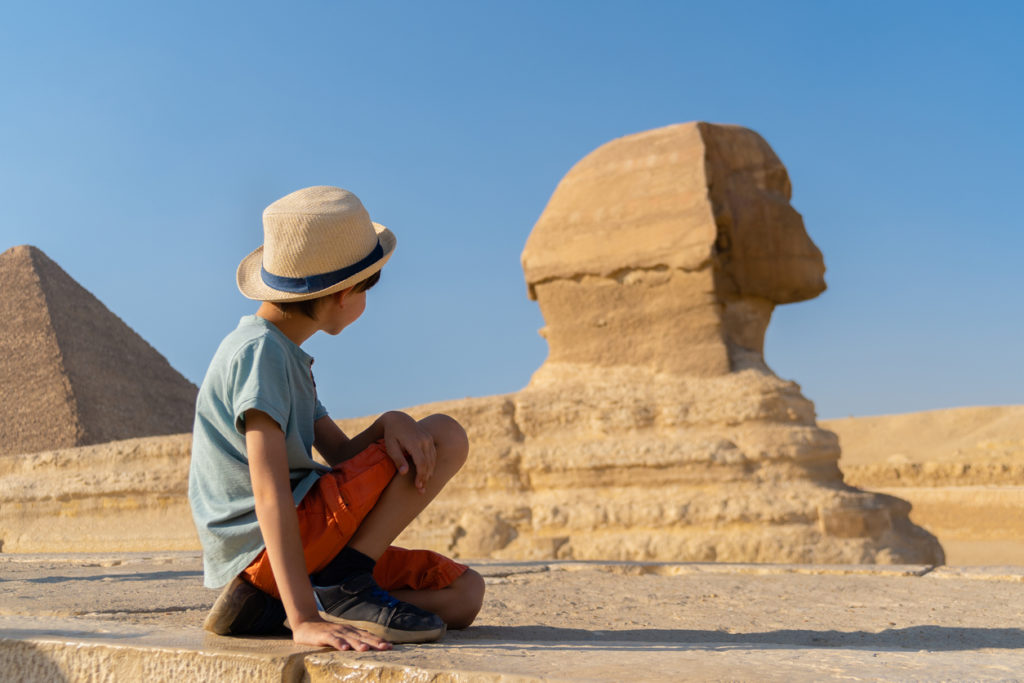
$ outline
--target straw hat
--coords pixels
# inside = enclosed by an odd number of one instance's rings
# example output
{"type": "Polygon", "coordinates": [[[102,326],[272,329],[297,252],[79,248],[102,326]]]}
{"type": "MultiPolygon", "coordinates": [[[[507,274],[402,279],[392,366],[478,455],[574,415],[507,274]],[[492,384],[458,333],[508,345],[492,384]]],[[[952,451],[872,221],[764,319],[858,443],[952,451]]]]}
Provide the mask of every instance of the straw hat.
{"type": "Polygon", "coordinates": [[[237,285],[242,294],[250,299],[278,302],[306,300],[336,292],[356,284],[380,270],[393,253],[396,243],[395,235],[384,226],[372,222],[359,199],[348,190],[327,186],[315,186],[296,191],[272,203],[263,213],[264,244],[242,260],[237,271],[237,285]]]}

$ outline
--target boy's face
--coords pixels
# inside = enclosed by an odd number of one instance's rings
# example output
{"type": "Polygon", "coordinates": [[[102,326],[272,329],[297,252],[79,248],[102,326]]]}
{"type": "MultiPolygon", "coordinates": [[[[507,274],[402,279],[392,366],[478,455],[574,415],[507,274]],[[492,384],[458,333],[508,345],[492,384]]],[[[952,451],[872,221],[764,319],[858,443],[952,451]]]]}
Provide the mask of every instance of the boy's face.
{"type": "Polygon", "coordinates": [[[322,310],[318,312],[318,320],[322,321],[322,330],[332,335],[337,335],[346,327],[358,319],[365,310],[366,302],[366,291],[357,292],[352,287],[326,299],[322,310]]]}

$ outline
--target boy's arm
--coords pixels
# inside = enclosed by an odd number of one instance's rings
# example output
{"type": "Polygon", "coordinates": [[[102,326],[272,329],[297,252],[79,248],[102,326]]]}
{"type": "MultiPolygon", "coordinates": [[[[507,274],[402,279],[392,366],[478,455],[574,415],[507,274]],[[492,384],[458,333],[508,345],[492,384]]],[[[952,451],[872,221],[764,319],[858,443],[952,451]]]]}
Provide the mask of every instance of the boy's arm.
{"type": "Polygon", "coordinates": [[[358,629],[322,620],[318,614],[310,581],[307,575],[297,516],[290,487],[284,434],[277,423],[265,413],[255,410],[245,412],[245,438],[257,518],[277,585],[283,601],[295,642],[309,645],[334,647],[341,650],[390,649],[388,642],[358,629]]]}
{"type": "Polygon", "coordinates": [[[386,451],[397,467],[400,475],[409,472],[408,456],[416,467],[415,487],[421,491],[425,490],[426,483],[432,475],[436,459],[436,446],[430,433],[419,425],[411,416],[398,411],[390,411],[380,416],[367,429],[350,439],[329,416],[320,417],[314,424],[315,447],[328,464],[332,467],[359,454],[374,442],[384,439],[386,451]]]}
{"type": "Polygon", "coordinates": [[[314,422],[314,446],[331,468],[355,455],[361,451],[354,451],[350,445],[353,441],[340,428],[328,414],[314,422]]]}

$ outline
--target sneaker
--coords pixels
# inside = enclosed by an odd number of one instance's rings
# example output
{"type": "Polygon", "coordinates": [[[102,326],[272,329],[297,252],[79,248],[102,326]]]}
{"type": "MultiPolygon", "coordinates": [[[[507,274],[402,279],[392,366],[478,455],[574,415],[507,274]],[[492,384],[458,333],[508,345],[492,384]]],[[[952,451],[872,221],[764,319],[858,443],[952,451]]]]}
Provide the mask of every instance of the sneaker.
{"type": "Polygon", "coordinates": [[[347,579],[341,585],[325,587],[313,586],[321,616],[325,620],[357,627],[393,643],[417,643],[433,641],[442,637],[446,629],[445,623],[437,615],[395,598],[379,587],[370,574],[366,572],[347,579]]]}
{"type": "Polygon", "coordinates": [[[203,624],[203,629],[219,635],[244,632],[243,623],[252,621],[260,616],[264,607],[265,601],[259,590],[236,576],[221,592],[203,624]]]}

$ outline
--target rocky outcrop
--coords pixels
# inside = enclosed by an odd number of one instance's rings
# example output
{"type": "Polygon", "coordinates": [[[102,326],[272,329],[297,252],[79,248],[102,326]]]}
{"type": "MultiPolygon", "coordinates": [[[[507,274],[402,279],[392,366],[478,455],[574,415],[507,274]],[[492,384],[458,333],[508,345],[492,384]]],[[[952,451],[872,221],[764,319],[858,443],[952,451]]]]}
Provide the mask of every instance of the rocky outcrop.
{"type": "Polygon", "coordinates": [[[0,454],[24,453],[145,436],[180,433],[191,429],[197,388],[171,367],[166,359],[36,247],[18,245],[0,254],[0,394],[0,454]]]}
{"type": "Polygon", "coordinates": [[[848,483],[904,499],[913,505],[911,519],[939,537],[950,564],[973,565],[1024,565],[1024,406],[958,408],[917,413],[831,420],[822,425],[838,434],[843,452],[842,465],[848,483]]]}
{"type": "Polygon", "coordinates": [[[934,537],[908,521],[909,505],[897,498],[860,491],[843,484],[836,436],[816,426],[813,406],[794,383],[778,379],[763,362],[763,337],[774,306],[814,297],[824,289],[822,256],[805,231],[801,216],[789,205],[790,185],[784,166],[756,132],[737,127],[691,122],[613,140],[581,160],[560,183],[526,243],[522,258],[529,294],[540,304],[551,354],[524,390],[514,395],[422,407],[452,412],[468,426],[473,447],[472,464],[407,535],[411,542],[429,535],[436,546],[466,556],[789,562],[942,562],[942,551],[934,537]]]}
{"type": "Polygon", "coordinates": [[[191,434],[133,439],[83,447],[0,456],[0,552],[53,552],[185,550],[198,548],[198,541],[187,502],[188,461],[191,442],[191,434]]]}
{"type": "Polygon", "coordinates": [[[746,362],[746,351],[761,356],[764,334],[774,305],[812,298],[825,289],[823,257],[806,233],[801,217],[789,204],[791,189],[786,170],[768,145],[753,130],[693,122],[645,132],[608,142],[576,164],[559,184],[528,239],[522,257],[529,295],[538,301],[547,326],[542,331],[551,351],[539,374],[564,363],[594,369],[628,366],[671,375],[711,377],[730,373],[746,362]]]}

